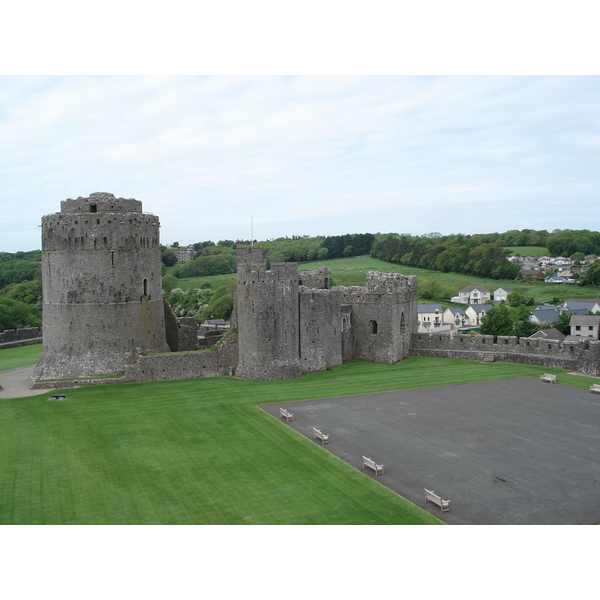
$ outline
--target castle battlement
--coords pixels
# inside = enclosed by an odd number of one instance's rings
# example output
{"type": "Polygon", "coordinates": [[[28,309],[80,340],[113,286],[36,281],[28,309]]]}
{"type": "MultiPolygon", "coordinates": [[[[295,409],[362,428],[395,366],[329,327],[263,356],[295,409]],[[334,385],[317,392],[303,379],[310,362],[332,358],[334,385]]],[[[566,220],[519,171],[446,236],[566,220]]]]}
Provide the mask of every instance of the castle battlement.
{"type": "Polygon", "coordinates": [[[410,355],[421,356],[483,360],[490,357],[497,361],[512,362],[568,369],[598,377],[600,360],[600,341],[589,340],[575,341],[567,341],[527,338],[512,336],[498,336],[495,343],[493,335],[477,335],[472,338],[469,334],[447,333],[435,333],[429,334],[416,333],[411,338],[410,355]]]}
{"type": "Polygon", "coordinates": [[[69,199],[62,203],[62,212],[42,217],[42,270],[44,350],[35,372],[36,379],[51,378],[84,377],[119,373],[134,360],[137,348],[151,352],[168,351],[165,335],[165,322],[162,295],[162,271],[159,246],[159,222],[157,217],[141,213],[142,203],[136,200],[117,198],[112,194],[96,193],[87,198],[69,199]]]}
{"type": "Polygon", "coordinates": [[[66,214],[83,214],[88,213],[92,214],[99,213],[142,213],[142,202],[134,199],[115,198],[114,194],[102,192],[91,193],[88,198],[80,197],[76,199],[68,199],[61,202],[61,213],[66,214]]]}

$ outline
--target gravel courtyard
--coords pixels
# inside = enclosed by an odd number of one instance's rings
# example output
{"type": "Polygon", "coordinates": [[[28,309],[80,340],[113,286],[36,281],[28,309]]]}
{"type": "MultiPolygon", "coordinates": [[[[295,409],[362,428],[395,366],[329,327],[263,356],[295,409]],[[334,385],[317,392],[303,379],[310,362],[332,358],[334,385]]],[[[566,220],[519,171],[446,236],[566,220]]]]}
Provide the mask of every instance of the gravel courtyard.
{"type": "MultiPolygon", "coordinates": [[[[380,483],[451,524],[600,524],[600,395],[565,385],[544,383],[532,378],[523,378],[286,403],[284,407],[294,413],[294,420],[286,424],[311,439],[313,425],[330,435],[330,443],[322,448],[362,471],[362,454],[385,466],[385,473],[376,478],[380,483]],[[433,490],[451,503],[451,511],[441,514],[439,507],[424,502],[424,487],[433,490]]],[[[271,404],[260,407],[278,419],[280,404],[271,404]]],[[[373,470],[364,470],[366,476],[376,477],[373,470]]]]}

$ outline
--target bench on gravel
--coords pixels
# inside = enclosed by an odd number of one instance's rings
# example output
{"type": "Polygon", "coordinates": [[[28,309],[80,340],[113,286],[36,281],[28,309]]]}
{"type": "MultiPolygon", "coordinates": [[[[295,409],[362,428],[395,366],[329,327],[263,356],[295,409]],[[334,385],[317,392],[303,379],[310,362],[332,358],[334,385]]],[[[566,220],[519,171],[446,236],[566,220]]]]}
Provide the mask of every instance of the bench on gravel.
{"type": "Polygon", "coordinates": [[[324,444],[329,443],[329,434],[324,434],[318,429],[314,427],[313,428],[313,439],[320,439],[323,445],[324,444]]]}
{"type": "Polygon", "coordinates": [[[556,375],[554,375],[545,373],[541,376],[540,377],[540,381],[543,382],[548,382],[553,384],[556,383],[556,375]]]}
{"type": "Polygon", "coordinates": [[[589,389],[590,392],[595,393],[600,393],[600,384],[592,384],[589,389]]]}
{"type": "Polygon", "coordinates": [[[281,417],[286,419],[286,421],[289,421],[294,419],[294,417],[293,413],[290,412],[283,408],[280,408],[280,415],[281,417]]]}
{"type": "Polygon", "coordinates": [[[432,491],[428,490],[424,487],[425,495],[425,499],[426,503],[430,501],[434,503],[440,507],[442,513],[445,512],[450,511],[450,500],[443,500],[441,496],[439,496],[432,491]]]}
{"type": "Polygon", "coordinates": [[[364,456],[363,457],[363,468],[369,467],[375,471],[376,475],[383,474],[384,472],[384,465],[380,465],[376,464],[376,462],[371,459],[364,456]]]}

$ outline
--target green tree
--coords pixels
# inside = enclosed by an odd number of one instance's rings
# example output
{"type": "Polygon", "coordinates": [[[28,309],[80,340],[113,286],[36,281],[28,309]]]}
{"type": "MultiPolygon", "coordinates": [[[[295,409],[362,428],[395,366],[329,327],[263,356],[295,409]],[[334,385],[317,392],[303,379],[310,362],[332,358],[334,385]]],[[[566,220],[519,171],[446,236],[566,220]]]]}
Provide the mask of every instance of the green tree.
{"type": "Polygon", "coordinates": [[[519,337],[527,337],[533,334],[537,329],[536,324],[530,320],[531,310],[522,304],[509,310],[513,324],[513,333],[519,337]]]}
{"type": "Polygon", "coordinates": [[[581,280],[581,285],[587,286],[591,286],[596,287],[600,285],[600,260],[597,260],[590,266],[588,270],[584,275],[581,280]]]}
{"type": "Polygon", "coordinates": [[[172,275],[169,274],[162,277],[162,282],[163,294],[168,295],[172,290],[178,286],[178,279],[172,275]]]}
{"type": "Polygon", "coordinates": [[[480,333],[487,335],[494,335],[495,340],[500,335],[512,335],[514,327],[512,319],[507,305],[503,303],[491,308],[487,313],[480,327],[480,333]]]}
{"type": "Polygon", "coordinates": [[[177,261],[176,255],[174,251],[164,246],[160,246],[161,261],[165,266],[170,267],[175,265],[177,261]]]}
{"type": "Polygon", "coordinates": [[[558,330],[562,333],[566,335],[570,335],[570,324],[571,314],[566,312],[562,312],[559,316],[559,321],[552,324],[552,326],[558,330]]]}

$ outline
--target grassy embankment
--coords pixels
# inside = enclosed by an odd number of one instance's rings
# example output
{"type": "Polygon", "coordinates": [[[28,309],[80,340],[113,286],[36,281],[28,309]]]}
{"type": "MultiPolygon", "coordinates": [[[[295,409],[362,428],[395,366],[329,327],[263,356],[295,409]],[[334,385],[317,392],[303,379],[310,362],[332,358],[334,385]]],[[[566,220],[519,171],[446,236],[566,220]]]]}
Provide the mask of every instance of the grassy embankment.
{"type": "Polygon", "coordinates": [[[511,251],[512,256],[527,256],[534,257],[549,256],[549,252],[546,247],[538,246],[511,246],[506,248],[511,251]]]}
{"type": "MultiPolygon", "coordinates": [[[[500,287],[507,287],[524,295],[533,297],[536,303],[543,302],[551,302],[554,298],[567,299],[587,299],[600,297],[600,292],[597,288],[560,284],[549,284],[542,282],[526,282],[507,280],[496,280],[455,273],[446,273],[392,264],[369,256],[304,263],[300,263],[299,268],[300,272],[326,266],[330,269],[334,284],[344,286],[365,285],[367,271],[397,272],[407,275],[416,275],[420,286],[431,281],[437,281],[448,293],[448,298],[432,300],[419,300],[423,302],[440,302],[445,307],[454,305],[448,301],[452,295],[458,295],[458,291],[468,285],[480,285],[493,292],[500,287]]],[[[236,280],[234,274],[219,276],[181,279],[178,286],[183,289],[203,288],[209,283],[213,290],[224,283],[236,280]]]]}
{"type": "MultiPolygon", "coordinates": [[[[540,367],[502,363],[484,365],[473,361],[412,358],[392,366],[353,361],[343,366],[290,381],[272,382],[243,381],[228,377],[179,381],[91,386],[67,391],[67,401],[48,403],[49,392],[34,397],[0,401],[0,524],[422,524],[438,522],[436,518],[382,486],[378,481],[342,462],[324,449],[258,408],[258,404],[413,388],[540,374],[540,367]]],[[[582,387],[589,386],[589,378],[570,376],[560,369],[543,369],[558,374],[559,382],[582,387]]]]}
{"type": "Polygon", "coordinates": [[[42,344],[33,344],[35,345],[24,346],[16,348],[0,350],[0,371],[4,371],[22,367],[37,363],[42,353],[42,344]]]}

